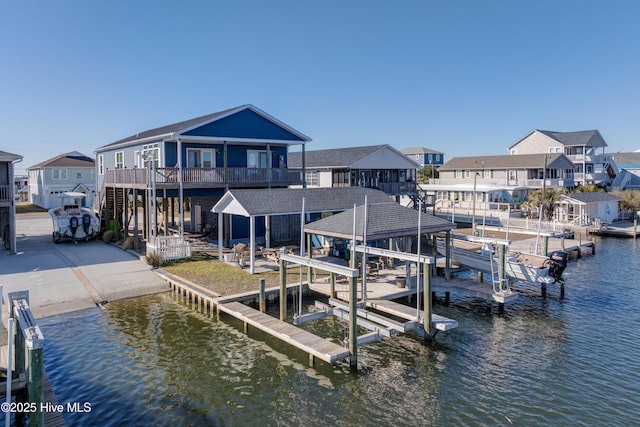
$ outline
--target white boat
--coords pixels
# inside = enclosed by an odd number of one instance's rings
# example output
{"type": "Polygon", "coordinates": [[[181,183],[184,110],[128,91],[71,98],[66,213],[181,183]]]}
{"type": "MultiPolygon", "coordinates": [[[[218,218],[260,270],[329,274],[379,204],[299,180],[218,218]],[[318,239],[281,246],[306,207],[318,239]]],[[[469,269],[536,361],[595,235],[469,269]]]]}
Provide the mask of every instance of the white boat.
{"type": "Polygon", "coordinates": [[[53,229],[52,238],[54,243],[58,243],[64,240],[72,240],[75,242],[78,240],[88,240],[97,238],[100,230],[100,223],[98,218],[92,210],[82,207],[82,201],[86,195],[79,192],[64,192],[59,195],[61,202],[61,206],[56,208],[49,209],[48,213],[51,217],[53,222],[53,229]]]}
{"type": "MultiPolygon", "coordinates": [[[[550,257],[540,257],[542,262],[537,262],[538,265],[531,263],[527,263],[527,256],[507,256],[505,259],[505,270],[506,276],[515,280],[536,283],[548,283],[562,280],[562,273],[566,265],[566,259],[559,259],[564,257],[555,253],[550,257]]],[[[454,262],[474,270],[492,273],[498,270],[497,248],[491,242],[482,242],[481,252],[477,252],[451,245],[451,257],[454,262]]],[[[445,255],[445,248],[442,242],[438,242],[438,250],[441,255],[445,255]]]]}

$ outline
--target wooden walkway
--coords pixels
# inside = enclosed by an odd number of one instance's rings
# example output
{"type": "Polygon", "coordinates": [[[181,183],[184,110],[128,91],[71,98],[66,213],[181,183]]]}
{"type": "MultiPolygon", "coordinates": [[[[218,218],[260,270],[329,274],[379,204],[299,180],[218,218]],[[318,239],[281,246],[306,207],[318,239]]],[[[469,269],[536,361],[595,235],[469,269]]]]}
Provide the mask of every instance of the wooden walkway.
{"type": "Polygon", "coordinates": [[[315,357],[328,363],[334,363],[350,356],[349,350],[332,342],[264,313],[238,302],[230,302],[232,303],[219,304],[218,309],[223,312],[237,318],[247,324],[302,350],[315,357]]]}
{"type": "MultiPolygon", "coordinates": [[[[416,320],[416,309],[412,307],[388,300],[380,299],[375,300],[367,300],[366,305],[371,308],[391,315],[409,320],[416,320]]],[[[455,320],[451,319],[432,313],[432,326],[436,329],[442,331],[447,331],[456,328],[459,323],[455,320]]],[[[424,311],[420,310],[419,314],[423,319],[424,315],[424,311]]]]}
{"type": "MultiPolygon", "coordinates": [[[[66,426],[64,419],[63,414],[59,412],[45,412],[44,417],[44,425],[47,427],[62,427],[66,426]]],[[[53,406],[58,405],[58,402],[46,372],[45,372],[43,376],[43,380],[44,402],[49,403],[53,406]]]]}

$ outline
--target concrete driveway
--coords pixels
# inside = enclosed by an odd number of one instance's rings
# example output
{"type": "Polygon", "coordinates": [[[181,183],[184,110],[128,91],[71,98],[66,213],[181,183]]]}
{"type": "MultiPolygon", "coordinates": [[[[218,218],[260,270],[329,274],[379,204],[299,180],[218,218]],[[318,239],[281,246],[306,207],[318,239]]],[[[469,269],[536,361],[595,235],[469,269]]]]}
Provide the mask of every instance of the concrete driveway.
{"type": "Polygon", "coordinates": [[[54,244],[51,237],[52,223],[48,214],[26,214],[17,216],[17,255],[11,255],[5,250],[0,251],[0,286],[3,286],[3,302],[7,302],[7,293],[28,289],[31,309],[36,319],[88,308],[111,301],[165,291],[169,289],[167,282],[154,273],[151,268],[137,257],[126,251],[101,241],[79,242],[75,244],[71,242],[54,244]]]}

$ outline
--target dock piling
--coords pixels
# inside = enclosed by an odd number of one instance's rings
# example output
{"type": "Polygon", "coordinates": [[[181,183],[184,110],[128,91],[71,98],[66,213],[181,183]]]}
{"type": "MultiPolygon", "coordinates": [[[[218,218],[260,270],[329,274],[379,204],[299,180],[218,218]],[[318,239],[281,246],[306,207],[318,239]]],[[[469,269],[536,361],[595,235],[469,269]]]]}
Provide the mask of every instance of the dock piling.
{"type": "Polygon", "coordinates": [[[259,308],[262,313],[266,312],[266,308],[265,289],[265,279],[260,277],[259,282],[259,308]]]}

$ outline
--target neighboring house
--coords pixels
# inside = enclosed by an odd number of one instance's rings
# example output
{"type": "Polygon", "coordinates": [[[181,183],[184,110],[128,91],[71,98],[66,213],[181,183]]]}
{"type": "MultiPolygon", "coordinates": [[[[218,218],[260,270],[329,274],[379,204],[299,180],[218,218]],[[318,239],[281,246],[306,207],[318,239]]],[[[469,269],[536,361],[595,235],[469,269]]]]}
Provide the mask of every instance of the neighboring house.
{"type": "Polygon", "coordinates": [[[623,189],[640,189],[640,152],[629,152],[627,153],[612,153],[607,155],[614,159],[614,160],[620,170],[620,172],[614,180],[611,186],[612,188],[623,189]]]}
{"type": "Polygon", "coordinates": [[[562,187],[567,188],[573,188],[573,164],[565,155],[558,153],[552,154],[536,154],[460,157],[453,158],[439,168],[439,177],[429,184],[421,185],[422,189],[427,192],[436,195],[436,200],[470,201],[474,200],[484,202],[503,202],[508,203],[521,202],[525,200],[529,191],[533,189],[562,187]]]}
{"type": "Polygon", "coordinates": [[[594,184],[606,186],[610,184],[619,172],[616,163],[611,157],[605,154],[605,148],[607,144],[600,133],[596,130],[569,132],[561,132],[538,130],[534,130],[508,148],[509,155],[521,155],[539,153],[563,153],[575,164],[574,177],[575,185],[594,184]]]}
{"type": "Polygon", "coordinates": [[[81,153],[74,151],[57,156],[28,168],[29,192],[30,203],[45,209],[60,207],[60,193],[72,191],[81,192],[87,195],[84,201],[85,207],[91,206],[95,193],[96,186],[95,163],[93,159],[81,153]]]}
{"type": "Polygon", "coordinates": [[[14,168],[14,164],[22,160],[22,156],[10,153],[4,151],[0,151],[0,233],[3,243],[3,249],[8,249],[11,254],[16,254],[15,205],[14,168]]]}
{"type": "Polygon", "coordinates": [[[611,223],[619,218],[619,204],[620,198],[610,193],[602,192],[592,192],[590,193],[575,193],[562,195],[560,200],[556,202],[556,208],[554,212],[554,217],[557,221],[565,223],[571,223],[580,226],[603,223],[611,223]]]}
{"type": "Polygon", "coordinates": [[[306,188],[323,187],[367,187],[381,190],[397,199],[404,196],[415,198],[417,194],[416,179],[416,171],[420,166],[416,161],[408,158],[399,151],[388,145],[378,145],[309,151],[306,151],[303,164],[303,152],[296,152],[290,153],[288,166],[292,169],[305,170],[306,188]]]}
{"type": "MultiPolygon", "coordinates": [[[[131,217],[127,212],[127,206],[131,206],[134,197],[146,206],[160,199],[163,212],[160,219],[149,214],[149,220],[157,220],[166,233],[169,218],[183,217],[185,212],[179,207],[188,203],[190,215],[190,230],[195,232],[214,231],[217,226],[217,217],[209,211],[227,190],[246,188],[285,188],[290,185],[302,183],[301,172],[289,170],[289,147],[310,142],[308,137],[252,105],[244,105],[215,113],[145,131],[101,147],[96,150],[97,174],[102,217],[113,221],[127,231],[131,217]],[[121,200],[129,200],[126,205],[121,200]]],[[[149,240],[156,232],[151,221],[145,224],[144,236],[149,240]]],[[[241,229],[248,230],[248,222],[233,221],[234,235],[241,229]]]]}
{"type": "Polygon", "coordinates": [[[433,167],[437,168],[444,164],[444,153],[423,147],[414,147],[410,148],[407,148],[400,150],[405,156],[419,163],[422,168],[427,167],[433,167]]]}

